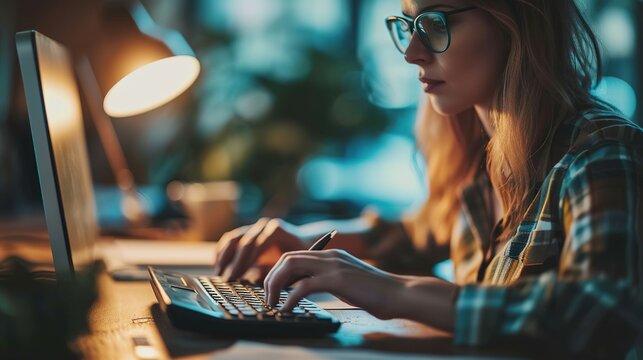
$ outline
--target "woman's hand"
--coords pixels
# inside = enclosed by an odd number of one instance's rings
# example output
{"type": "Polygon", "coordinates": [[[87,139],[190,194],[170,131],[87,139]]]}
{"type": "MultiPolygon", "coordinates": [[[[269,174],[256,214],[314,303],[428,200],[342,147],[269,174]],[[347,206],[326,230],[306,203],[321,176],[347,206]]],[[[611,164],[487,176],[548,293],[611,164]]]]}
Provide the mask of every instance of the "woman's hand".
{"type": "Polygon", "coordinates": [[[297,287],[291,292],[281,311],[287,311],[294,307],[301,298],[313,293],[324,292],[329,292],[349,303],[365,310],[381,319],[388,319],[401,316],[397,313],[399,309],[396,300],[400,292],[404,288],[404,284],[400,277],[376,268],[356,258],[342,250],[331,249],[322,251],[297,251],[284,254],[270,272],[264,281],[264,286],[266,293],[266,301],[272,306],[276,305],[279,298],[280,290],[298,281],[297,287]]]}
{"type": "MultiPolygon", "coordinates": [[[[229,280],[235,280],[244,275],[249,268],[256,264],[257,260],[271,248],[276,248],[282,253],[289,251],[305,249],[305,243],[300,239],[298,227],[279,219],[272,219],[262,218],[252,225],[244,226],[226,233],[221,238],[216,246],[215,263],[214,273],[229,280]]],[[[276,259],[277,255],[271,263],[266,265],[266,271],[276,259]]],[[[261,274],[254,280],[259,280],[263,278],[261,274]]]]}
{"type": "Polygon", "coordinates": [[[453,331],[455,319],[455,309],[454,302],[458,289],[456,285],[434,277],[418,276],[400,276],[380,270],[358,259],[342,250],[331,249],[322,251],[297,251],[284,254],[271,270],[264,281],[267,304],[273,306],[277,304],[281,290],[298,281],[298,283],[280,310],[288,311],[297,304],[301,298],[313,293],[328,292],[351,304],[363,309],[380,319],[403,318],[421,322],[444,331],[453,331]]]}

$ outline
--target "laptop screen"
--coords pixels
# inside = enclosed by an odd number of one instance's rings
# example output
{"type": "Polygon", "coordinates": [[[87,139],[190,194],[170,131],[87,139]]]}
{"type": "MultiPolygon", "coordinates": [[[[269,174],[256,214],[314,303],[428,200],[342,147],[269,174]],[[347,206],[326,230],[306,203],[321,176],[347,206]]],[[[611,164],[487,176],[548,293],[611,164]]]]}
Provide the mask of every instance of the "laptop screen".
{"type": "Polygon", "coordinates": [[[35,31],[28,31],[15,34],[20,66],[23,80],[45,214],[55,268],[57,276],[69,276],[93,262],[93,246],[98,233],[94,197],[86,146],[80,97],[73,69],[71,57],[62,45],[35,31]]]}

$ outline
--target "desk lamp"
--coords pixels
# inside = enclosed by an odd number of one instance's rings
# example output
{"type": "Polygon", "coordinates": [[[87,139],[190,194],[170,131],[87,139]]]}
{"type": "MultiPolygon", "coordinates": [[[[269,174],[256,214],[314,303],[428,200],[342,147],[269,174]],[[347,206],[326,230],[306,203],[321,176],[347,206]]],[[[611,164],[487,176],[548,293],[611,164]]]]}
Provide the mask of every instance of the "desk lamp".
{"type": "Polygon", "coordinates": [[[108,37],[101,39],[96,57],[92,59],[97,68],[105,70],[95,74],[89,62],[85,58],[80,60],[77,68],[79,80],[87,99],[88,110],[95,122],[97,132],[117,184],[123,195],[121,206],[125,219],[131,224],[142,224],[146,217],[135,187],[135,182],[117,137],[116,132],[110,118],[122,118],[136,116],[158,108],[176,98],[192,85],[200,72],[200,65],[193,51],[179,32],[158,26],[140,2],[126,3],[117,1],[106,6],[105,12],[108,37]]]}

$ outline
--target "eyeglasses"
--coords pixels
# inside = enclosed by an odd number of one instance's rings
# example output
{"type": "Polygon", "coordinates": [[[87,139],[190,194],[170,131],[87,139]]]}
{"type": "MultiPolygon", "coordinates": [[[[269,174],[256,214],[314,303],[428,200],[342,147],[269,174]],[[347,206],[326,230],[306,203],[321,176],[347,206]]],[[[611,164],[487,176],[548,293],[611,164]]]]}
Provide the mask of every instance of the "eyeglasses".
{"type": "Polygon", "coordinates": [[[404,55],[410,43],[413,33],[417,32],[421,41],[430,52],[437,53],[443,53],[450,47],[451,37],[447,20],[449,16],[475,9],[478,7],[472,6],[445,12],[441,11],[428,11],[420,14],[413,20],[405,17],[395,16],[391,16],[386,19],[387,28],[398,50],[404,55]]]}

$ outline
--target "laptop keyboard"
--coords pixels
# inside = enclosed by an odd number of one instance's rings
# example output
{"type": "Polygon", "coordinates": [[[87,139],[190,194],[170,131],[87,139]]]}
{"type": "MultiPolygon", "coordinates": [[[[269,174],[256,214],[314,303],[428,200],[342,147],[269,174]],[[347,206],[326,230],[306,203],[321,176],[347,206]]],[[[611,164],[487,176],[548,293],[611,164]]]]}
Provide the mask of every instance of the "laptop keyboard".
{"type": "Polygon", "coordinates": [[[330,317],[321,312],[325,312],[316,304],[306,299],[300,300],[296,306],[288,312],[281,312],[280,310],[288,296],[288,292],[284,290],[281,291],[278,305],[271,307],[264,302],[264,291],[261,287],[238,282],[226,282],[218,278],[199,277],[198,280],[203,287],[220,309],[227,319],[260,320],[294,321],[298,322],[309,321],[332,321],[330,317]]]}

